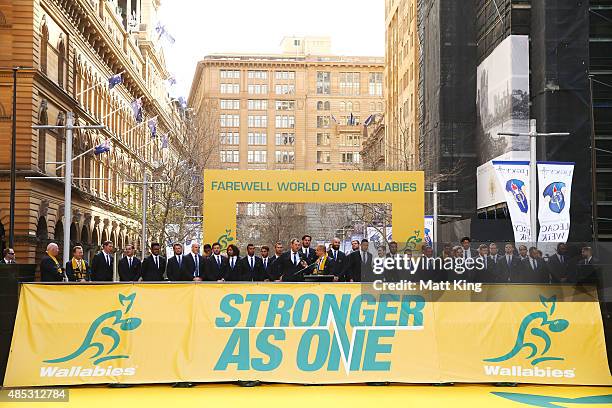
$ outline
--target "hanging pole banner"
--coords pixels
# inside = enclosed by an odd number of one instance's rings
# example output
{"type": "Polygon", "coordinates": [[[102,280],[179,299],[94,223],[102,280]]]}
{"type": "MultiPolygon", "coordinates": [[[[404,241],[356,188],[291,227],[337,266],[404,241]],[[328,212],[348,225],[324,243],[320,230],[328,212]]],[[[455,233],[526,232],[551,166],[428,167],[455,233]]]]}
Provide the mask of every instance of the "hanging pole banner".
{"type": "Polygon", "coordinates": [[[495,169],[498,181],[504,193],[511,218],[513,227],[515,240],[517,243],[534,242],[532,239],[532,228],[530,218],[529,187],[529,161],[493,161],[492,164],[495,169]]]}
{"type": "MultiPolygon", "coordinates": [[[[583,293],[561,286],[530,286],[529,301],[434,301],[440,294],[423,292],[365,293],[361,284],[222,284],[156,284],[62,285],[22,284],[4,387],[115,383],[137,384],[187,382],[222,382],[242,380],[288,383],[357,383],[377,381],[412,383],[469,382],[512,382],[550,384],[612,385],[608,367],[602,321],[596,293],[583,293]]],[[[524,286],[503,285],[503,291],[526,290],[524,286]]]]}
{"type": "Polygon", "coordinates": [[[433,216],[425,216],[424,219],[424,235],[425,245],[432,247],[434,241],[436,237],[434,237],[434,221],[433,216]]]}
{"type": "Polygon", "coordinates": [[[539,203],[538,214],[540,229],[537,242],[545,244],[550,243],[550,250],[553,251],[557,243],[566,243],[568,239],[571,225],[570,216],[571,193],[574,167],[575,163],[571,162],[537,162],[538,176],[539,203]]]}

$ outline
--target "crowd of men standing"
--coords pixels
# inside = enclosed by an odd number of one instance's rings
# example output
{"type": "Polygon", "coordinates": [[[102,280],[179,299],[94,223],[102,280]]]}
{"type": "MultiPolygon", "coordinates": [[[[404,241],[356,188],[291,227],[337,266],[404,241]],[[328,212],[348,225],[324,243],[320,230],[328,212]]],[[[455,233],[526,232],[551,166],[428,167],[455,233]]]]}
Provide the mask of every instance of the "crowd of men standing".
{"type": "MultiPolygon", "coordinates": [[[[186,281],[239,282],[257,281],[284,282],[301,282],[314,275],[325,276],[329,281],[344,282],[371,281],[381,279],[387,281],[430,279],[438,281],[447,280],[465,280],[469,282],[496,283],[558,283],[597,282],[597,270],[591,247],[583,247],[579,255],[570,255],[568,244],[559,244],[554,255],[544,258],[538,249],[520,245],[516,248],[512,243],[499,244],[494,243],[473,245],[469,237],[463,238],[459,245],[444,244],[436,261],[429,264],[422,262],[410,269],[387,268],[380,274],[373,273],[375,258],[394,258],[408,255],[412,261],[415,255],[407,248],[400,254],[397,242],[390,242],[388,253],[385,247],[378,246],[376,257],[371,253],[368,240],[352,240],[351,251],[346,253],[340,249],[341,240],[335,237],[328,246],[320,245],[311,246],[312,238],[305,234],[301,240],[291,239],[287,251],[281,242],[276,242],[272,249],[265,245],[261,246],[257,255],[254,244],[248,244],[244,257],[236,245],[230,245],[222,251],[220,243],[205,244],[201,250],[199,243],[192,243],[190,253],[183,253],[183,245],[179,243],[173,244],[173,254],[167,258],[161,254],[162,246],[158,243],[151,243],[150,255],[142,260],[136,257],[134,245],[127,245],[116,269],[118,280],[126,282],[186,281]],[[464,268],[468,263],[479,259],[476,268],[464,268]],[[451,262],[452,268],[442,267],[443,262],[451,262]]],[[[58,260],[59,247],[53,243],[49,245],[40,265],[41,281],[115,281],[115,261],[113,243],[107,240],[102,246],[102,250],[93,257],[91,265],[84,259],[82,247],[77,245],[72,250],[72,258],[62,266],[58,260]]],[[[434,260],[433,248],[425,246],[418,255],[427,260],[434,260]]]]}

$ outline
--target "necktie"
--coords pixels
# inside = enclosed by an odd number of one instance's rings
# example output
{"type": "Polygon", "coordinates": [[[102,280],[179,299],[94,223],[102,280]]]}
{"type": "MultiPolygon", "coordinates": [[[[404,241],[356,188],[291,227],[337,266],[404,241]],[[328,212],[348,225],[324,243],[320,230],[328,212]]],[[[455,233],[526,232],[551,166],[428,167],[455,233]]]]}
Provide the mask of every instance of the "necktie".
{"type": "Polygon", "coordinates": [[[158,258],[156,255],[154,258],[155,264],[157,268],[158,270],[159,268],[159,263],[158,258]]]}
{"type": "Polygon", "coordinates": [[[132,258],[130,257],[128,257],[128,263],[130,269],[132,265],[132,258]]]}
{"type": "Polygon", "coordinates": [[[110,266],[110,255],[106,254],[106,258],[108,266],[110,266]]]}
{"type": "Polygon", "coordinates": [[[564,259],[562,255],[560,255],[559,259],[560,257],[560,261],[563,265],[564,262],[564,259]]]}
{"type": "Polygon", "coordinates": [[[337,259],[337,251],[335,250],[333,252],[335,262],[337,259]]]}
{"type": "Polygon", "coordinates": [[[177,263],[180,269],[181,266],[181,257],[178,255],[176,255],[176,256],[177,263]]]}
{"type": "Polygon", "coordinates": [[[531,259],[531,265],[533,270],[535,270],[535,260],[531,259]]]}
{"type": "Polygon", "coordinates": [[[221,264],[220,257],[219,255],[214,256],[216,257],[217,264],[220,269],[221,264]]]}
{"type": "Polygon", "coordinates": [[[234,268],[235,264],[235,259],[233,256],[231,259],[231,265],[232,269],[234,268]]]}
{"type": "Polygon", "coordinates": [[[297,263],[297,253],[294,253],[294,257],[293,255],[294,261],[294,265],[297,265],[298,261],[297,263]]]}
{"type": "Polygon", "coordinates": [[[366,259],[365,259],[366,257],[365,252],[362,252],[362,263],[366,264],[364,263],[366,263],[366,259]]]}
{"type": "Polygon", "coordinates": [[[507,259],[507,263],[510,268],[511,265],[511,258],[508,254],[506,257],[507,259]]]}
{"type": "Polygon", "coordinates": [[[267,260],[268,258],[267,257],[263,259],[264,270],[265,269],[267,269],[267,260]]]}
{"type": "Polygon", "coordinates": [[[253,270],[254,268],[253,261],[253,257],[248,258],[250,259],[250,269],[253,270]]]}
{"type": "Polygon", "coordinates": [[[195,267],[194,276],[199,276],[199,258],[198,256],[194,254],[194,263],[195,267]]]}
{"type": "Polygon", "coordinates": [[[486,270],[487,268],[487,259],[488,258],[484,257],[484,266],[486,270]]]}

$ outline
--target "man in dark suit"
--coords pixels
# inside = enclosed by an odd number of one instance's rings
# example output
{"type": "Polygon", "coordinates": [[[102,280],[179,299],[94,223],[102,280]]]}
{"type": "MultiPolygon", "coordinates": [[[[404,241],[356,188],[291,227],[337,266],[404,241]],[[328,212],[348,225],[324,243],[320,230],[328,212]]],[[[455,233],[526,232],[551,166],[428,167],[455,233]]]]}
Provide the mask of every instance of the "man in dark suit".
{"type": "Polygon", "coordinates": [[[167,265],[166,272],[168,280],[173,281],[190,281],[194,278],[190,275],[183,275],[181,271],[183,260],[183,245],[180,243],[173,243],[173,253],[174,255],[167,260],[167,265]]]}
{"type": "Polygon", "coordinates": [[[360,281],[361,273],[361,261],[360,244],[359,240],[352,240],[351,245],[353,250],[347,256],[346,276],[346,280],[350,282],[356,282],[360,281]]]}
{"type": "MultiPolygon", "coordinates": [[[[238,281],[242,280],[243,271],[240,270],[239,262],[240,260],[240,253],[239,249],[236,245],[230,244],[226,250],[228,265],[227,273],[222,277],[226,281],[238,281]]],[[[246,272],[243,273],[246,275],[246,272]]]]}
{"type": "Polygon", "coordinates": [[[504,283],[513,282],[515,283],[520,281],[521,262],[519,258],[515,253],[515,246],[511,243],[506,243],[504,247],[504,254],[497,263],[497,282],[504,283]]]}
{"type": "Polygon", "coordinates": [[[365,281],[370,282],[370,278],[374,276],[373,271],[373,255],[369,251],[369,241],[366,239],[362,239],[361,242],[359,256],[360,254],[360,271],[358,277],[352,276],[353,282],[358,282],[365,281]]]}
{"type": "Polygon", "coordinates": [[[548,258],[548,264],[552,283],[563,283],[575,281],[575,269],[570,265],[570,261],[568,253],[568,246],[564,243],[558,243],[556,253],[548,258]]]}
{"type": "Polygon", "coordinates": [[[476,251],[471,248],[471,241],[470,237],[466,237],[468,236],[462,238],[460,242],[463,249],[463,257],[464,259],[471,258],[476,258],[478,255],[476,251]]]}
{"type": "Polygon", "coordinates": [[[315,249],[316,258],[314,262],[308,266],[304,273],[305,274],[328,275],[335,275],[334,271],[335,267],[334,261],[328,255],[324,244],[318,244],[315,249]]]}
{"type": "Polygon", "coordinates": [[[111,241],[105,241],[102,245],[102,251],[95,255],[92,261],[92,272],[91,281],[113,281],[114,270],[113,267],[114,261],[112,253],[114,245],[111,241]]]}
{"type": "Polygon", "coordinates": [[[46,252],[41,260],[40,265],[41,282],[57,282],[68,281],[68,279],[58,260],[59,250],[58,244],[53,243],[49,243],[46,252]]]}
{"type": "Polygon", "coordinates": [[[593,252],[591,247],[586,246],[582,248],[581,253],[582,259],[578,262],[576,272],[576,283],[581,284],[585,284],[590,285],[597,284],[599,280],[599,276],[598,260],[593,257],[593,252]]]}
{"type": "Polygon", "coordinates": [[[332,260],[333,259],[335,264],[334,273],[335,276],[334,281],[344,281],[346,277],[346,273],[347,263],[346,254],[340,250],[340,239],[336,237],[332,240],[330,249],[328,250],[328,254],[332,260]]]}
{"type": "Polygon", "coordinates": [[[87,261],[83,259],[83,248],[79,245],[73,247],[72,254],[73,255],[72,259],[67,262],[65,271],[69,281],[80,282],[85,282],[89,279],[91,272],[88,265],[87,261]]]}
{"type": "Polygon", "coordinates": [[[275,243],[274,248],[274,255],[270,259],[271,263],[269,272],[270,280],[273,281],[280,281],[281,279],[282,271],[279,262],[276,262],[282,257],[283,251],[283,245],[280,241],[275,243]]]}
{"type": "Polygon", "coordinates": [[[312,239],[310,235],[304,235],[302,238],[302,245],[300,251],[301,254],[304,259],[309,265],[313,263],[317,258],[314,249],[310,247],[312,239]]]}
{"type": "Polygon", "coordinates": [[[250,243],[247,246],[247,255],[244,257],[238,260],[238,281],[264,281],[265,275],[262,259],[255,255],[255,246],[250,243]]]}
{"type": "Polygon", "coordinates": [[[143,281],[163,281],[166,269],[166,258],[160,255],[161,245],[158,243],[152,243],[150,248],[151,250],[151,255],[144,259],[142,263],[142,270],[141,275],[143,281]]]}
{"type": "Polygon", "coordinates": [[[124,255],[118,263],[118,270],[119,276],[121,281],[135,282],[141,280],[141,269],[142,265],[140,260],[135,255],[135,249],[132,244],[128,244],[124,249],[124,255]]]}
{"type": "Polygon", "coordinates": [[[300,282],[304,281],[304,270],[308,265],[302,256],[299,250],[300,248],[300,242],[297,238],[293,238],[290,242],[290,250],[282,254],[282,256],[276,261],[277,265],[281,272],[281,277],[282,281],[295,282],[300,282]]]}
{"type": "Polygon", "coordinates": [[[227,258],[221,255],[221,247],[219,243],[213,243],[212,248],[212,254],[208,259],[206,263],[205,276],[204,280],[209,281],[223,281],[227,277],[229,270],[229,263],[227,258]]]}
{"type": "Polygon", "coordinates": [[[529,257],[522,260],[522,268],[520,274],[520,283],[550,283],[550,279],[547,266],[544,260],[538,256],[538,250],[534,247],[529,248],[529,257]]]}
{"type": "Polygon", "coordinates": [[[5,248],[3,251],[3,257],[4,258],[0,259],[0,264],[14,264],[16,263],[15,258],[15,252],[13,248],[5,248]]]}
{"type": "Polygon", "coordinates": [[[474,264],[474,269],[472,275],[474,282],[485,283],[492,283],[497,282],[498,278],[496,275],[496,266],[494,262],[491,258],[489,252],[489,247],[485,244],[480,244],[479,247],[479,253],[477,258],[478,262],[474,264]]]}
{"type": "Polygon", "coordinates": [[[269,247],[265,245],[261,247],[260,252],[261,258],[264,277],[263,281],[268,281],[272,280],[271,271],[272,273],[272,265],[273,261],[271,257],[269,257],[269,247]]]}
{"type": "Polygon", "coordinates": [[[205,280],[207,267],[205,258],[200,255],[200,245],[194,242],[191,246],[191,253],[184,255],[182,259],[180,273],[184,280],[189,281],[200,281],[205,280]]]}

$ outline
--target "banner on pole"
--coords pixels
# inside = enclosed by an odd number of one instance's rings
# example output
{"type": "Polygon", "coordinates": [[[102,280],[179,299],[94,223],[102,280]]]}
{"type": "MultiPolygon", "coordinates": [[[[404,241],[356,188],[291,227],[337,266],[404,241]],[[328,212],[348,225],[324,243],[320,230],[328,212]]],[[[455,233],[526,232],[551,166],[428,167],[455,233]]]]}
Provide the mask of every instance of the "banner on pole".
{"type": "Polygon", "coordinates": [[[433,247],[433,242],[434,244],[436,238],[434,235],[434,221],[433,216],[425,216],[424,219],[424,235],[425,245],[432,247],[433,247]]]}
{"type": "MultiPolygon", "coordinates": [[[[439,292],[365,293],[359,284],[173,284],[56,285],[23,284],[4,384],[10,387],[108,383],[223,382],[241,380],[294,383],[357,383],[375,381],[415,383],[466,382],[519,382],[523,383],[612,385],[607,359],[601,315],[595,293],[579,293],[562,286],[532,286],[533,301],[499,302],[437,301],[439,292]]],[[[517,286],[507,285],[502,290],[513,291],[517,286]]]]}
{"type": "Polygon", "coordinates": [[[497,177],[505,196],[512,222],[515,240],[517,243],[534,242],[532,238],[532,229],[530,217],[529,189],[532,188],[529,184],[529,161],[492,161],[497,177]]]}
{"type": "Polygon", "coordinates": [[[566,243],[568,239],[570,228],[570,209],[572,184],[574,167],[575,163],[571,162],[537,162],[539,202],[538,217],[540,228],[538,238],[538,242],[546,245],[550,251],[554,251],[557,243],[566,243]]]}

